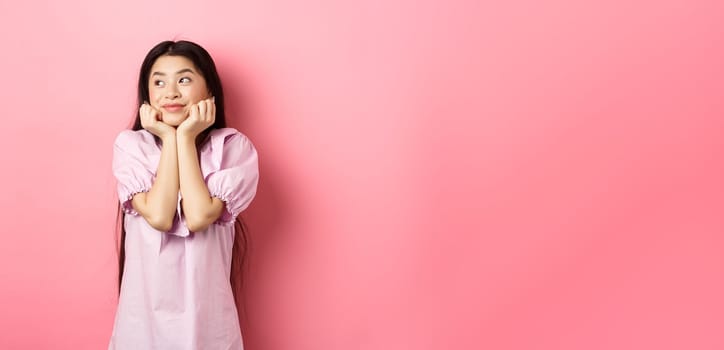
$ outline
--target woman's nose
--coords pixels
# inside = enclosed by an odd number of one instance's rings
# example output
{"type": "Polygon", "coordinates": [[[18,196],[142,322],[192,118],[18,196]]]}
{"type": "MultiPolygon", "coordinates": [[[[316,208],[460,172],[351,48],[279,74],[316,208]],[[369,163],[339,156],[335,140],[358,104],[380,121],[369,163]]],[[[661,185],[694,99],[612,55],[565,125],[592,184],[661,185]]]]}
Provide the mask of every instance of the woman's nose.
{"type": "Polygon", "coordinates": [[[169,98],[176,98],[180,97],[180,93],[178,89],[175,85],[170,85],[167,90],[166,92],[166,96],[169,98]]]}

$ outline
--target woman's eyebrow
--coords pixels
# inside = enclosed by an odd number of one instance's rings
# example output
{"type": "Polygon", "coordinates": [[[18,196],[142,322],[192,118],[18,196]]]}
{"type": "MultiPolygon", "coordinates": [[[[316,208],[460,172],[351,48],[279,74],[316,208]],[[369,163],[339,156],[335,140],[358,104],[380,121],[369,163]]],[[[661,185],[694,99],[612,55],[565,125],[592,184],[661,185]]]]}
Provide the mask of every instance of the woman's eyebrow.
{"type": "MultiPolygon", "coordinates": [[[[188,72],[195,74],[195,73],[192,69],[188,68],[186,68],[176,72],[176,76],[177,75],[188,72]]],[[[166,74],[162,72],[153,72],[152,76],[156,76],[157,75],[162,76],[166,76],[166,74]]]]}

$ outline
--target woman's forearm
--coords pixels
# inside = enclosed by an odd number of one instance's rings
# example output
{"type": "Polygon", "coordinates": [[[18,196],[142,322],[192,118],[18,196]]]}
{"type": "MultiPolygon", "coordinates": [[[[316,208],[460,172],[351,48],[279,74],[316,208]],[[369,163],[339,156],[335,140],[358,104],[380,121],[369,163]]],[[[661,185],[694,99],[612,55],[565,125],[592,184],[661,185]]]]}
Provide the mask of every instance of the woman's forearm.
{"type": "Polygon", "coordinates": [[[177,142],[175,134],[170,134],[162,138],[162,150],[155,180],[150,190],[146,193],[140,193],[133,198],[133,204],[152,227],[164,232],[170,230],[172,226],[178,203],[179,181],[177,150],[177,142]]]}
{"type": "Polygon", "coordinates": [[[198,154],[195,142],[195,137],[191,137],[179,135],[177,138],[178,159],[179,163],[179,183],[182,200],[181,204],[188,228],[193,232],[203,231],[221,215],[223,207],[223,202],[216,198],[212,198],[204,181],[200,167],[198,154]]]}

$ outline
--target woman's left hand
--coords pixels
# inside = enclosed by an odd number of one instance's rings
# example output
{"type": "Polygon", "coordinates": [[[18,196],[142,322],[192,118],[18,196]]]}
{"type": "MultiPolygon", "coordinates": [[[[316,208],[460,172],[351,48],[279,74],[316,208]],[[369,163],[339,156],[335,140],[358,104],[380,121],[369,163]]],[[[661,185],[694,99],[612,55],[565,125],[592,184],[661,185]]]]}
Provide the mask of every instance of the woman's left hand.
{"type": "Polygon", "coordinates": [[[216,110],[214,96],[192,105],[189,111],[189,115],[177,128],[177,134],[180,136],[191,137],[195,137],[201,133],[201,132],[215,123],[215,114],[216,110]]]}

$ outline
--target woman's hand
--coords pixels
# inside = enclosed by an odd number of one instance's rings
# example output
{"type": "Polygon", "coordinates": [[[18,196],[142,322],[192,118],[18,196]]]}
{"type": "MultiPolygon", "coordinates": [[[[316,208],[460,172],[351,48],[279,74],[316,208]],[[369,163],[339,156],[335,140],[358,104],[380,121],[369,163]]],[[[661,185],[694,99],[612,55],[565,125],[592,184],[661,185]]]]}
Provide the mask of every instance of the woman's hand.
{"type": "Polygon", "coordinates": [[[215,120],[215,114],[216,110],[214,97],[200,101],[196,104],[192,105],[189,110],[189,115],[178,127],[176,131],[179,136],[194,138],[204,130],[214,124],[215,120]]]}
{"type": "Polygon", "coordinates": [[[147,103],[145,103],[140,106],[139,112],[141,120],[141,124],[143,128],[162,139],[175,133],[175,129],[161,120],[162,114],[159,110],[147,103]]]}

